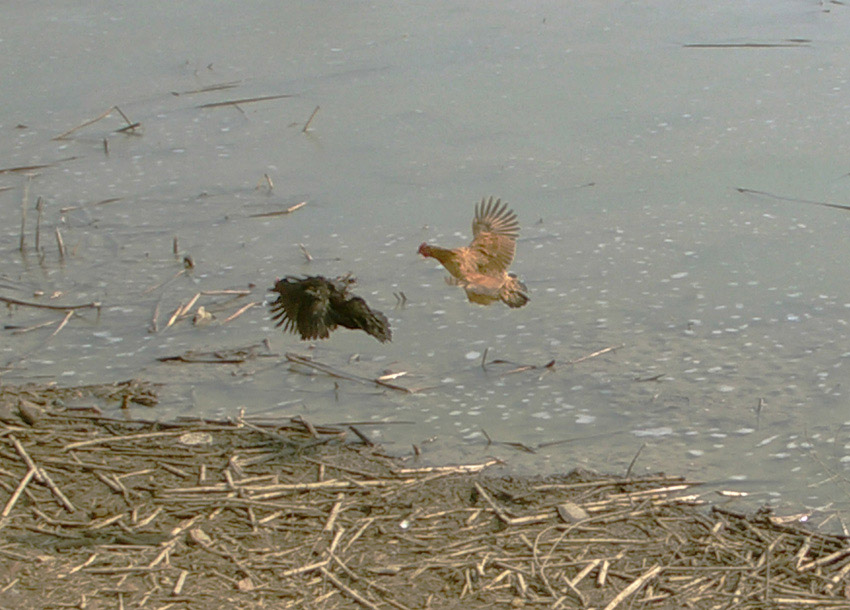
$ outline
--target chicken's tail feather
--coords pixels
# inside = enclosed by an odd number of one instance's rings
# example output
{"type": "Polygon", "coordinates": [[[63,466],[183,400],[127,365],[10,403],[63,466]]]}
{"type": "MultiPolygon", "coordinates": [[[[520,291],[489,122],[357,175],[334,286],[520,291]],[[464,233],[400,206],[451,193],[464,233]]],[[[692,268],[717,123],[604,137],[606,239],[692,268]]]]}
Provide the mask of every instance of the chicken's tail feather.
{"type": "Polygon", "coordinates": [[[509,274],[507,280],[502,289],[500,297],[503,302],[512,308],[518,308],[527,304],[530,299],[527,293],[529,288],[513,274],[509,274]]]}

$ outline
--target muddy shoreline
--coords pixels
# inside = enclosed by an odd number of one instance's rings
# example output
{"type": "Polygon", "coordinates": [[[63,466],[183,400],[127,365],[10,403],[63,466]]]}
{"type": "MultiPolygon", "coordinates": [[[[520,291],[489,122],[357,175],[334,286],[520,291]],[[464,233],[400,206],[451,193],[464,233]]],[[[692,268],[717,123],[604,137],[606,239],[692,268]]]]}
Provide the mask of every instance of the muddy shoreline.
{"type": "Polygon", "coordinates": [[[422,467],[388,456],[361,431],[314,425],[302,420],[258,424],[248,420],[163,423],[114,420],[87,409],[64,407],[75,399],[116,404],[156,402],[155,386],[130,381],[110,387],[0,386],[0,608],[68,608],[522,608],[850,608],[850,554],[845,537],[819,533],[762,511],[747,515],[708,505],[696,485],[672,474],[624,478],[579,471],[547,478],[521,478],[502,475],[498,460],[442,467],[422,467]]]}

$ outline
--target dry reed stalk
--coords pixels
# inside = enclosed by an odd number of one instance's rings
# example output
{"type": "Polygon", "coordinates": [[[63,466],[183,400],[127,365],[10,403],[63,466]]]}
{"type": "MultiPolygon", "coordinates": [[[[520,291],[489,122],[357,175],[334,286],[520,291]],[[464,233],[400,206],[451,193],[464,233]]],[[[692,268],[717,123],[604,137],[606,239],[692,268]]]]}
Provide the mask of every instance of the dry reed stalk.
{"type": "Polygon", "coordinates": [[[348,587],[338,579],[325,567],[321,567],[320,570],[325,577],[336,587],[348,597],[372,610],[378,610],[378,606],[368,600],[360,594],[349,587],[348,587]]]}
{"type": "Polygon", "coordinates": [[[332,469],[337,470],[362,477],[366,479],[371,479],[378,478],[374,473],[370,473],[365,471],[335,464],[328,463],[321,461],[305,457],[304,460],[309,463],[315,464],[323,469],[332,469]]]}
{"type": "Polygon", "coordinates": [[[302,129],[302,133],[307,133],[309,129],[310,125],[317,114],[320,108],[321,107],[317,105],[307,121],[302,129]]]}
{"type": "Polygon", "coordinates": [[[157,320],[159,316],[161,301],[161,295],[155,306],[150,325],[149,324],[148,332],[154,334],[158,332],[158,324],[157,320]]]}
{"type": "Polygon", "coordinates": [[[141,125],[140,121],[129,124],[126,126],[116,130],[116,133],[124,133],[130,131],[134,132],[134,136],[139,134],[135,134],[135,129],[141,125]]]}
{"type": "Polygon", "coordinates": [[[127,127],[134,127],[140,124],[136,122],[132,122],[122,110],[117,105],[113,107],[121,116],[128,125],[123,129],[127,129],[127,127]]]}
{"type": "MultiPolygon", "coordinates": [[[[544,372],[549,372],[553,371],[558,363],[555,358],[542,365],[530,364],[517,366],[514,369],[501,373],[501,375],[509,375],[532,370],[544,370],[544,372]]],[[[564,361],[562,364],[569,365],[574,365],[599,356],[623,348],[624,344],[613,346],[609,346],[573,360],[564,361]]],[[[495,359],[490,362],[490,364],[514,364],[507,360],[495,359]]]]}
{"type": "Polygon", "coordinates": [[[475,488],[481,496],[491,507],[499,519],[506,524],[511,524],[512,518],[500,507],[496,504],[494,499],[490,495],[477,481],[474,485],[475,488]]]}
{"type": "Polygon", "coordinates": [[[254,307],[262,304],[262,302],[253,302],[245,305],[229,316],[222,321],[222,325],[228,323],[240,316],[244,313],[250,309],[254,307]]]}
{"type": "Polygon", "coordinates": [[[63,311],[85,309],[90,308],[99,309],[102,307],[102,303],[96,302],[78,305],[53,305],[29,302],[9,297],[0,296],[0,302],[26,307],[52,310],[57,311],[63,311]]]}
{"type": "MultiPolygon", "coordinates": [[[[329,532],[334,531],[335,522],[341,510],[343,502],[344,494],[341,492],[336,495],[337,500],[332,507],[328,517],[328,519],[323,527],[323,532],[329,532]]],[[[339,534],[345,530],[340,529],[331,546],[329,554],[333,555],[333,549],[337,547],[339,534]]]]}
{"type": "Polygon", "coordinates": [[[337,370],[330,366],[322,363],[316,362],[307,357],[298,355],[293,353],[285,353],[286,360],[318,370],[332,377],[344,379],[368,385],[373,384],[409,394],[415,393],[419,390],[412,389],[382,381],[378,378],[369,378],[337,370]]]}
{"type": "Polygon", "coordinates": [[[19,248],[20,252],[24,254],[25,248],[25,233],[26,229],[27,207],[31,177],[28,176],[24,185],[21,207],[21,224],[19,248]]]}
{"type": "Polygon", "coordinates": [[[172,92],[172,95],[176,96],[197,94],[230,89],[239,86],[243,81],[231,81],[233,82],[222,83],[208,86],[197,89],[180,92],[172,92]]]}
{"type": "Polygon", "coordinates": [[[28,172],[53,167],[58,164],[64,162],[76,159],[77,157],[73,156],[57,160],[52,163],[10,167],[6,168],[0,168],[0,175],[8,173],[15,173],[28,172]]]}
{"type": "Polygon", "coordinates": [[[185,268],[178,271],[170,278],[143,291],[142,294],[147,294],[156,290],[172,282],[182,275],[187,273],[188,269],[185,268]]]}
{"type": "Polygon", "coordinates": [[[593,352],[592,353],[574,360],[566,361],[566,364],[576,364],[599,356],[611,352],[613,352],[624,347],[624,344],[621,344],[613,346],[609,346],[600,350],[593,352]]]}
{"type": "MultiPolygon", "coordinates": [[[[537,491],[558,490],[573,490],[587,488],[598,488],[608,486],[619,486],[630,483],[639,481],[649,483],[669,482],[686,483],[684,477],[676,475],[662,475],[635,479],[611,478],[602,478],[587,482],[571,483],[564,484],[558,483],[541,484],[533,486],[533,489],[537,491]]],[[[689,485],[699,485],[702,483],[694,482],[690,482],[689,485]]]]}
{"type": "Polygon", "coordinates": [[[806,47],[810,46],[810,40],[802,39],[791,39],[781,42],[770,42],[772,43],[760,42],[730,43],[689,43],[681,44],[683,48],[773,48],[798,47],[806,47]]]}
{"type": "Polygon", "coordinates": [[[108,487],[117,493],[121,493],[123,487],[115,480],[99,472],[95,472],[95,476],[103,483],[108,487]]]}
{"type": "Polygon", "coordinates": [[[66,251],[63,239],[60,231],[57,226],[55,229],[55,236],[60,260],[65,260],[66,251]]]}
{"type": "Polygon", "coordinates": [[[643,587],[649,581],[655,578],[662,570],[662,566],[655,565],[646,572],[632,582],[619,593],[609,604],[605,606],[604,610],[612,610],[628,597],[643,587]]]}
{"type": "Polygon", "coordinates": [[[212,351],[204,352],[198,352],[190,350],[180,355],[174,356],[168,356],[156,357],[159,362],[176,362],[210,364],[240,364],[252,359],[266,357],[277,357],[277,354],[269,353],[259,353],[259,348],[264,348],[269,352],[267,342],[263,342],[259,344],[254,344],[242,347],[232,348],[224,348],[212,351]]]}
{"type": "Polygon", "coordinates": [[[52,337],[59,333],[67,324],[71,318],[74,314],[74,309],[69,309],[66,313],[65,317],[63,319],[56,328],[50,336],[52,337]]]}
{"type": "Polygon", "coordinates": [[[201,291],[201,294],[207,296],[227,295],[244,296],[248,295],[253,291],[250,289],[223,289],[219,290],[207,290],[201,291]]]}
{"type": "Polygon", "coordinates": [[[77,131],[87,126],[95,123],[105,118],[114,112],[117,108],[117,106],[112,106],[100,115],[77,126],[53,138],[53,140],[60,140],[67,139],[68,136],[77,131]]]}
{"type": "Polygon", "coordinates": [[[192,308],[197,302],[201,295],[198,291],[189,301],[185,306],[183,306],[179,315],[182,316],[186,316],[192,308]]]}
{"type": "Polygon", "coordinates": [[[148,570],[152,570],[155,568],[171,553],[178,542],[178,538],[179,532],[177,534],[173,534],[171,540],[166,544],[163,547],[159,554],[146,566],[142,569],[148,570]]]}
{"type": "Polygon", "coordinates": [[[35,233],[35,248],[37,252],[40,252],[40,227],[42,219],[43,213],[44,203],[43,198],[39,196],[36,203],[37,217],[37,221],[35,233]]]}
{"type": "Polygon", "coordinates": [[[98,557],[98,553],[92,553],[87,560],[80,564],[70,569],[67,573],[58,575],[58,578],[62,579],[70,576],[82,570],[92,564],[98,557]]]}
{"type": "Polygon", "coordinates": [[[186,579],[189,574],[189,570],[182,569],[174,586],[171,592],[171,596],[179,596],[182,592],[186,579]]]}
{"type": "Polygon", "coordinates": [[[643,450],[646,446],[646,443],[643,443],[637,451],[633,457],[627,468],[625,475],[626,478],[630,478],[634,466],[638,458],[643,450]]]}
{"type": "Polygon", "coordinates": [[[798,572],[804,572],[813,568],[836,562],[850,555],[850,548],[845,548],[835,552],[824,556],[805,564],[801,564],[798,568],[798,572]]]}
{"type": "Polygon", "coordinates": [[[11,334],[16,335],[21,334],[25,334],[49,326],[51,326],[57,323],[54,319],[46,322],[29,327],[24,328],[20,328],[13,330],[11,334]]]}
{"type": "Polygon", "coordinates": [[[175,431],[156,432],[119,436],[109,436],[72,443],[64,446],[63,451],[85,447],[116,442],[133,441],[154,438],[179,436],[185,434],[185,431],[179,430],[175,431]]]}
{"type": "Polygon", "coordinates": [[[281,575],[283,577],[288,577],[311,572],[323,568],[329,564],[330,560],[329,559],[318,562],[282,572],[281,575]]]}
{"type": "Polygon", "coordinates": [[[34,470],[34,476],[37,482],[47,486],[62,506],[69,512],[75,512],[76,509],[53,481],[46,471],[38,467],[29,455],[21,443],[13,436],[9,434],[9,438],[18,453],[30,470],[34,470]]]}
{"type": "Polygon", "coordinates": [[[288,215],[301,208],[307,205],[308,201],[303,201],[293,205],[283,210],[271,212],[267,212],[248,215],[253,218],[259,218],[281,216],[288,215]]]}
{"type": "Polygon", "coordinates": [[[822,201],[797,198],[779,195],[763,191],[745,188],[737,187],[735,188],[739,193],[765,197],[782,201],[786,201],[796,203],[802,203],[816,205],[843,210],[850,210],[850,205],[840,204],[822,201]]]}
{"type": "Polygon", "coordinates": [[[268,173],[264,173],[261,182],[257,185],[257,189],[265,188],[269,192],[274,191],[274,184],[271,178],[268,173]]]}
{"type": "Polygon", "coordinates": [[[388,373],[377,377],[378,380],[383,381],[390,381],[407,375],[409,373],[406,371],[399,371],[401,372],[388,373]]]}
{"type": "Polygon", "coordinates": [[[115,197],[113,198],[109,198],[99,201],[93,203],[62,207],[58,211],[63,214],[73,211],[110,204],[123,200],[123,197],[115,197]]]}
{"type": "Polygon", "coordinates": [[[349,428],[366,446],[374,447],[375,445],[374,441],[373,441],[356,427],[354,426],[349,426],[349,428]]]}
{"type": "Polygon", "coordinates": [[[491,458],[484,462],[477,464],[469,464],[446,466],[436,466],[416,468],[398,468],[393,470],[393,474],[399,476],[408,476],[438,473],[443,475],[448,474],[471,474],[480,472],[492,466],[504,464],[502,460],[491,458]]]}
{"type": "Polygon", "coordinates": [[[291,94],[281,94],[279,95],[262,96],[258,97],[248,98],[218,102],[212,102],[200,105],[195,107],[200,109],[228,106],[237,106],[243,104],[253,103],[293,97],[291,94]]]}
{"type": "Polygon", "coordinates": [[[37,473],[36,469],[30,467],[27,472],[21,480],[13,493],[7,502],[0,516],[4,518],[9,515],[23,492],[31,480],[35,477],[37,473]]]}

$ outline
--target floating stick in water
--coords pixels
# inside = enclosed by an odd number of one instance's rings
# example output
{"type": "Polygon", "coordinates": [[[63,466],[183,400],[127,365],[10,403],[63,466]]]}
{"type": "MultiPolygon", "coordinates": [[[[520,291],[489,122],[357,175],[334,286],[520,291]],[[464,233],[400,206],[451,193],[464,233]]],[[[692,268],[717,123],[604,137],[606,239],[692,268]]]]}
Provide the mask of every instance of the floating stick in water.
{"type": "Polygon", "coordinates": [[[307,121],[304,126],[302,130],[302,133],[307,133],[309,129],[309,127],[311,123],[317,114],[320,108],[321,107],[317,105],[307,121]]]}

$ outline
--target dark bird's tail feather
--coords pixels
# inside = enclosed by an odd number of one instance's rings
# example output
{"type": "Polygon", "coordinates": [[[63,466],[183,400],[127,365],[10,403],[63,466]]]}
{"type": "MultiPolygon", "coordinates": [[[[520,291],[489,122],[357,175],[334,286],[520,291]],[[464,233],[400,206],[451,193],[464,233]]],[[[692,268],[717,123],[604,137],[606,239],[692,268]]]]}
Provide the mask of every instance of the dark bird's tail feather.
{"type": "Polygon", "coordinates": [[[352,297],[346,302],[345,307],[334,309],[334,321],[341,326],[351,329],[361,329],[374,337],[381,342],[391,341],[391,331],[387,317],[383,313],[370,309],[364,300],[359,297],[352,297]]]}

